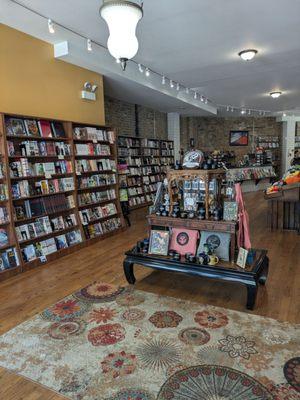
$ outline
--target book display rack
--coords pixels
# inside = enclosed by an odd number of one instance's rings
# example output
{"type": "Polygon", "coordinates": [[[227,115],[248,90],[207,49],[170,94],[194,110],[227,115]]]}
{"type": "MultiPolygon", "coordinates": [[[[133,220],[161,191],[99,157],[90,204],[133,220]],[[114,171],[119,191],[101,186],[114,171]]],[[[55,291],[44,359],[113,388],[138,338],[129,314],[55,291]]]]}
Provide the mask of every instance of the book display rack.
{"type": "Polygon", "coordinates": [[[88,126],[69,122],[30,117],[1,114],[0,165],[0,280],[58,258],[115,233],[124,228],[124,223],[118,198],[118,187],[116,175],[116,143],[114,130],[108,127],[88,126]]]}
{"type": "Polygon", "coordinates": [[[173,141],[167,140],[151,139],[118,135],[118,169],[120,184],[123,188],[126,187],[128,191],[129,203],[130,210],[142,207],[147,206],[152,204],[157,188],[158,182],[162,181],[166,175],[168,168],[174,165],[174,145],[173,141]]]}

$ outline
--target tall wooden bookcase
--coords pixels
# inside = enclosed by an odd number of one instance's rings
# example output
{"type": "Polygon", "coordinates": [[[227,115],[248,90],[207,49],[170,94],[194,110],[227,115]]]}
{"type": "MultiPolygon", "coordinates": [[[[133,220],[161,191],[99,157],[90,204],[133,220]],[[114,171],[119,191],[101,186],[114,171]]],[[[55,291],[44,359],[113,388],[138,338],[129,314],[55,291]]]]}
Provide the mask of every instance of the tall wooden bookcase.
{"type": "Polygon", "coordinates": [[[0,281],[4,280],[11,276],[49,262],[113,235],[125,229],[125,225],[119,201],[119,192],[117,172],[116,168],[117,162],[117,156],[116,137],[114,129],[110,127],[84,124],[68,121],[56,121],[41,117],[31,116],[9,115],[0,113],[0,160],[4,166],[3,171],[3,176],[0,181],[7,186],[7,199],[0,202],[0,206],[6,206],[9,221],[0,225],[0,229],[5,230],[8,238],[8,244],[0,248],[0,259],[5,251],[10,248],[16,249],[16,253],[19,265],[5,269],[0,269],[0,281]],[[9,117],[23,120],[47,121],[61,124],[65,133],[65,137],[49,137],[11,134],[6,127],[6,121],[9,117]],[[107,171],[96,170],[86,172],[87,176],[92,175],[115,174],[115,184],[89,187],[83,189],[79,187],[79,181],[83,173],[75,169],[77,159],[97,160],[104,159],[112,160],[113,170],[107,171]],[[67,209],[59,209],[38,215],[32,215],[19,219],[16,215],[16,207],[28,200],[47,198],[53,198],[59,194],[69,198],[67,209]],[[77,223],[66,225],[61,229],[33,237],[20,238],[17,234],[16,228],[28,224],[34,224],[39,218],[60,216],[64,220],[71,216],[77,223]],[[26,260],[23,249],[29,245],[37,246],[42,241],[70,233],[77,232],[77,237],[81,236],[82,241],[69,244],[64,248],[60,248],[45,256],[41,255],[30,261],[26,260]],[[11,163],[24,159],[33,164],[40,163],[50,163],[60,161],[68,163],[71,168],[69,172],[50,174],[35,174],[15,176],[10,169],[11,163]],[[57,143],[67,144],[70,150],[70,155],[57,154],[43,155],[12,154],[8,149],[12,142],[19,149],[19,143],[30,142],[53,143],[55,149],[57,143]],[[43,181],[58,180],[66,178],[73,178],[73,185],[69,190],[46,193],[39,192],[17,198],[13,189],[18,186],[18,182],[27,181],[31,188],[43,181]],[[114,203],[116,212],[91,222],[83,223],[80,213],[82,208],[101,207],[114,203]],[[106,199],[93,204],[79,205],[78,198],[81,192],[107,191],[112,188],[115,192],[114,198],[106,199]],[[79,139],[74,137],[74,127],[89,128],[95,128],[107,133],[111,131],[110,136],[116,139],[111,142],[83,137],[79,139]],[[110,152],[109,156],[95,155],[76,155],[76,143],[92,143],[96,146],[104,143],[109,146],[110,152]],[[102,224],[112,219],[118,223],[115,229],[110,230],[106,229],[103,233],[91,238],[87,234],[89,223],[97,224],[101,228],[102,224]]]}
{"type": "Polygon", "coordinates": [[[125,178],[129,201],[129,206],[131,210],[151,205],[156,191],[157,183],[162,181],[166,176],[169,167],[174,165],[174,142],[170,140],[152,139],[133,136],[118,135],[118,166],[119,176],[125,178]]]}

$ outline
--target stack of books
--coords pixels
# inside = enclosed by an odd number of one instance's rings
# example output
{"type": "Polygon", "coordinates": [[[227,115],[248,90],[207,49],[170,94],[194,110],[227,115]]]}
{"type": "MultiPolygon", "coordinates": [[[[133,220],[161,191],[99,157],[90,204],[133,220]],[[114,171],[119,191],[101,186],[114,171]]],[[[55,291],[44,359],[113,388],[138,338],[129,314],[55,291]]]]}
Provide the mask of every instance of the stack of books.
{"type": "Polygon", "coordinates": [[[108,217],[117,214],[117,209],[115,204],[113,203],[109,203],[109,204],[92,208],[84,209],[80,211],[80,217],[83,225],[84,225],[99,219],[108,217]]]}

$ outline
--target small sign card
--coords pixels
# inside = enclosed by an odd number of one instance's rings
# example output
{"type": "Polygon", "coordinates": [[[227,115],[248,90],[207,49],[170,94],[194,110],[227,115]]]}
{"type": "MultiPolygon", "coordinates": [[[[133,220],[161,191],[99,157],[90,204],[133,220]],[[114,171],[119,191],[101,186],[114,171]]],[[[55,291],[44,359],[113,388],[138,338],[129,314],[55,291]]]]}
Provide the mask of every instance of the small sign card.
{"type": "Polygon", "coordinates": [[[237,260],[237,264],[239,267],[244,269],[245,268],[248,254],[248,250],[245,249],[241,247],[240,246],[237,260]]]}
{"type": "Polygon", "coordinates": [[[226,221],[237,221],[238,207],[236,202],[225,201],[224,204],[224,208],[223,219],[226,221]]]}

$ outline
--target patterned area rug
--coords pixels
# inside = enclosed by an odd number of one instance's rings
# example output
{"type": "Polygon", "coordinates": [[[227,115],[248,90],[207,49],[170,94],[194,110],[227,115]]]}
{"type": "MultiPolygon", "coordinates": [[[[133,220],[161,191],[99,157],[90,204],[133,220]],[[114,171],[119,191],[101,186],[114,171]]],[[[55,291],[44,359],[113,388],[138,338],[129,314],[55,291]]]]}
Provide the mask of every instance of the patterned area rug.
{"type": "Polygon", "coordinates": [[[0,366],[22,375],[74,400],[226,400],[293,400],[300,399],[300,343],[299,326],[285,324],[269,319],[134,290],[100,282],[95,282],[47,309],[43,313],[24,323],[0,337],[0,366]]]}

